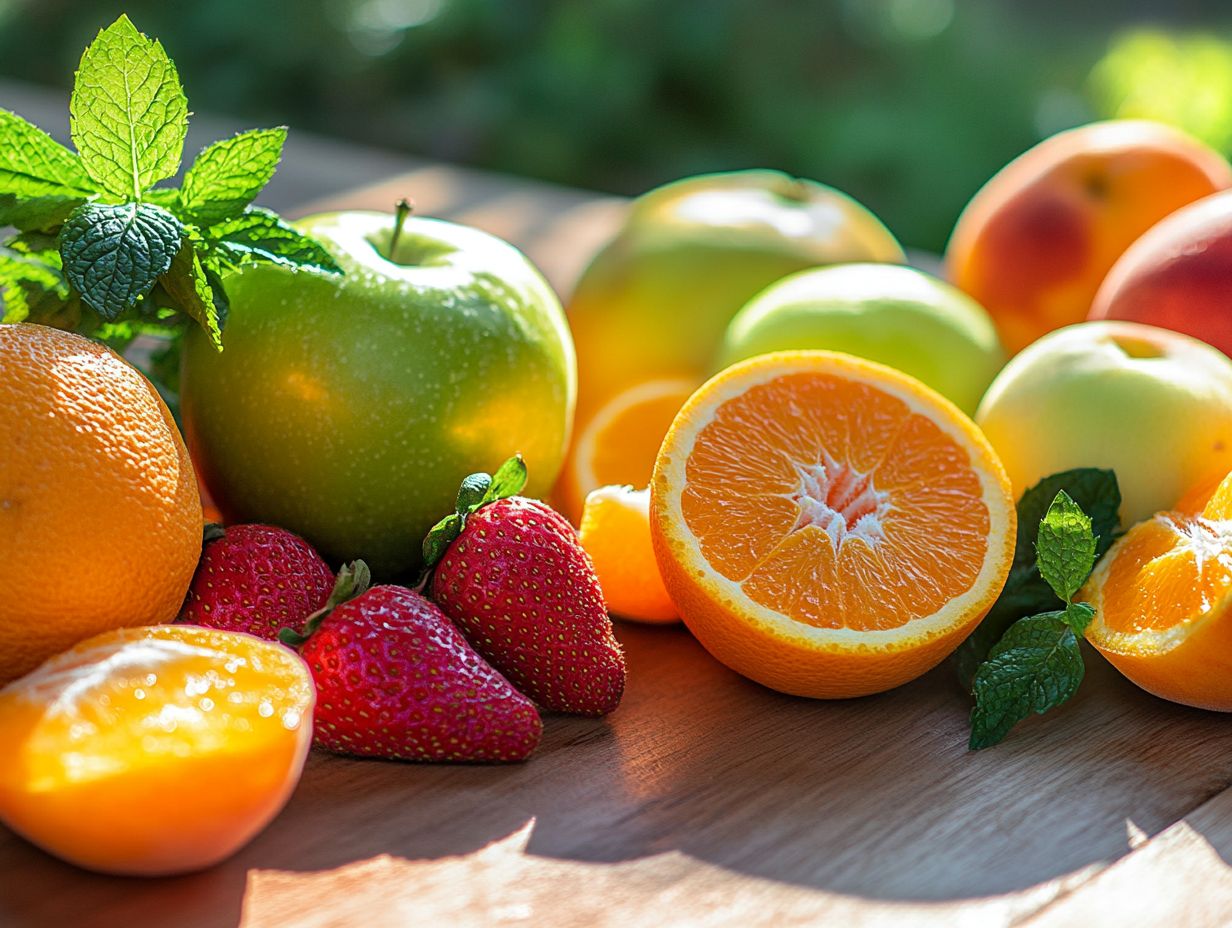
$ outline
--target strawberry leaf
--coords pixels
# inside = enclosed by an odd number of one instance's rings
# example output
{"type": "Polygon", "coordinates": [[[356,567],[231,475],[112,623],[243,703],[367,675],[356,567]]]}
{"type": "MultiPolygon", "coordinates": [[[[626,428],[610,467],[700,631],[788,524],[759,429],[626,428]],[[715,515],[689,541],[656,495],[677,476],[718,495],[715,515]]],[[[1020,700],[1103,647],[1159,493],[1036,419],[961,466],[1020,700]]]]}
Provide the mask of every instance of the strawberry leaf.
{"type": "Polygon", "coordinates": [[[427,572],[438,563],[448,549],[449,545],[460,535],[464,525],[464,516],[456,512],[448,515],[435,524],[423,541],[422,551],[425,573],[420,586],[427,577],[427,572]]]}
{"type": "Polygon", "coordinates": [[[456,513],[460,516],[464,516],[481,504],[493,480],[491,475],[482,472],[472,474],[464,478],[460,486],[456,501],[456,513]]]}
{"type": "Polygon", "coordinates": [[[505,461],[493,476],[490,485],[476,508],[489,503],[517,495],[525,487],[528,477],[527,469],[521,454],[517,454],[505,461]]]}
{"type": "Polygon", "coordinates": [[[278,638],[282,643],[294,648],[301,647],[335,608],[361,595],[371,587],[371,574],[367,564],[362,560],[357,560],[343,566],[338,572],[333,589],[325,605],[307,619],[301,633],[289,628],[284,628],[279,631],[278,638]]]}

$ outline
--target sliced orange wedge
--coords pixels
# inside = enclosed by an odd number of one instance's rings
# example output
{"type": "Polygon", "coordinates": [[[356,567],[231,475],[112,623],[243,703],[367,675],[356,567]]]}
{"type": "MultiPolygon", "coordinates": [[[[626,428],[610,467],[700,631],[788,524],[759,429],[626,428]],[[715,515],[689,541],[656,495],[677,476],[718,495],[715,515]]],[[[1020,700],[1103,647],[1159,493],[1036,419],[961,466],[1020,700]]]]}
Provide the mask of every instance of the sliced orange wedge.
{"type": "Polygon", "coordinates": [[[1193,490],[1174,511],[1162,512],[1130,529],[1105,555],[1078,596],[1095,607],[1095,616],[1085,633],[1088,640],[1129,679],[1154,695],[1183,704],[1221,711],[1232,711],[1232,478],[1230,474],[1213,492],[1193,490]],[[1196,506],[1203,496],[1208,497],[1201,509],[1196,506]]]}
{"type": "Polygon", "coordinates": [[[698,385],[696,380],[672,378],[643,382],[621,393],[608,402],[580,429],[562,475],[557,498],[565,514],[577,524],[581,516],[587,495],[596,488],[609,485],[628,485],[642,488],[648,484],[660,445],[677,412],[698,385]]]}
{"type": "Polygon", "coordinates": [[[986,613],[1004,585],[1013,555],[1016,515],[1009,482],[996,454],[971,420],[936,392],[903,373],[846,355],[819,351],[769,354],[734,365],[693,394],[671,426],[654,468],[651,529],[663,580],[688,627],[716,658],[746,676],[782,692],[825,699],[881,692],[921,675],[951,652],[986,613]]]}
{"type": "Polygon", "coordinates": [[[306,664],[288,648],[249,635],[183,625],[166,625],[110,631],[81,643],[0,690],[0,740],[6,757],[0,765],[0,820],[32,842],[74,864],[101,872],[128,875],[164,875],[201,869],[224,859],[250,840],[280,811],[297,783],[310,745],[315,691],[306,664]]]}

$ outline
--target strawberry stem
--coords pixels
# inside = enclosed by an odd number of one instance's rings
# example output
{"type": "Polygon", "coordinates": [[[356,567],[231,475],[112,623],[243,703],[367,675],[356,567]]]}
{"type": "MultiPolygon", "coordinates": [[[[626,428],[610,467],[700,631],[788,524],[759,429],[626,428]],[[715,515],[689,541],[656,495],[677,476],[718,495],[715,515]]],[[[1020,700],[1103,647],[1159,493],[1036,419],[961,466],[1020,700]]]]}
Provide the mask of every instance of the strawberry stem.
{"type": "Polygon", "coordinates": [[[283,644],[299,649],[320,626],[326,617],[338,606],[357,597],[367,590],[371,584],[371,571],[363,560],[357,560],[343,566],[338,572],[334,587],[325,605],[310,616],[306,621],[302,633],[290,628],[282,628],[277,636],[283,644]]]}

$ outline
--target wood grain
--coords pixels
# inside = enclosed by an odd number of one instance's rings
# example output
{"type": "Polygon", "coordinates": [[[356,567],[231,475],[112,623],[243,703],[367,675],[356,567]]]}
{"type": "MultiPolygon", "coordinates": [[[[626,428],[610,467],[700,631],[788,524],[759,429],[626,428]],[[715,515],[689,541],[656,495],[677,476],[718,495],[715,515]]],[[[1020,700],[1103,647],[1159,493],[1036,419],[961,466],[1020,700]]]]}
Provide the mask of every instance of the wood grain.
{"type": "MultiPolygon", "coordinates": [[[[237,857],[206,873],[174,879],[119,880],[82,873],[0,831],[0,925],[7,927],[172,925],[180,928],[453,924],[469,925],[790,924],[1090,925],[1117,911],[1122,924],[1141,924],[1143,912],[1168,925],[1232,921],[1232,826],[1232,729],[1226,717],[1163,703],[1139,691],[1088,651],[1088,678],[1072,705],[1022,725],[1003,746],[975,755],[965,751],[967,702],[945,666],[892,693],[839,703],[812,702],[771,693],[716,664],[682,629],[618,628],[629,657],[630,684],[623,706],[606,721],[548,718],[543,747],[528,764],[511,767],[428,766],[355,760],[314,752],[298,792],[275,823],[237,857]]],[[[427,213],[463,218],[513,239],[567,288],[589,252],[618,223],[623,203],[440,168],[427,168],[315,208],[378,207],[409,191],[427,213]]]]}
{"type": "Polygon", "coordinates": [[[1043,908],[1128,852],[1131,833],[1159,834],[1232,781],[1232,731],[1221,716],[1171,706],[1138,691],[1091,654],[1092,671],[1076,702],[1048,719],[1026,724],[1002,747],[973,755],[964,750],[967,706],[945,667],[890,694],[835,704],[775,695],[714,663],[683,630],[620,627],[631,667],[626,702],[608,721],[549,718],[544,746],[528,764],[512,767],[427,766],[354,760],[316,753],[289,808],[258,840],[231,861],[203,875],[152,881],[115,880],[80,873],[7,836],[0,838],[0,924],[18,926],[79,924],[121,926],[152,915],[185,928],[237,925],[269,926],[348,923],[352,912],[445,919],[465,910],[476,924],[498,922],[508,906],[527,913],[528,924],[574,924],[660,909],[665,925],[738,914],[747,896],[769,914],[802,918],[820,913],[877,924],[912,914],[919,923],[1011,924],[1043,908]],[[472,855],[529,827],[524,853],[505,844],[502,857],[472,855]]]}

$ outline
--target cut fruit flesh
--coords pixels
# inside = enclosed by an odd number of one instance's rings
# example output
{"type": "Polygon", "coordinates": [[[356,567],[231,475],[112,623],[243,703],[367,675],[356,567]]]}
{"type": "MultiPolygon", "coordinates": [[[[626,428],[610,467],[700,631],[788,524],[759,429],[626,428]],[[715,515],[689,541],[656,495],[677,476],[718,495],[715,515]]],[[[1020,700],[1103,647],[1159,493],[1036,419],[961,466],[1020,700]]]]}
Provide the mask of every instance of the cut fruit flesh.
{"type": "Polygon", "coordinates": [[[769,685],[808,695],[852,695],[886,688],[937,662],[979,619],[1001,590],[1012,556],[1015,516],[1007,479],[994,453],[968,418],[920,382],[886,367],[832,352],[790,352],[756,358],[729,369],[698,391],[677,416],[655,467],[653,523],[665,579],[686,620],[705,645],[717,637],[720,660],[769,685]],[[850,668],[818,667],[819,674],[849,668],[844,680],[811,679],[807,670],[749,672],[750,662],[773,660],[767,637],[806,652],[846,652],[859,655],[850,668]],[[864,660],[880,650],[892,668],[864,660]],[[905,659],[901,651],[927,652],[905,659]]]}

